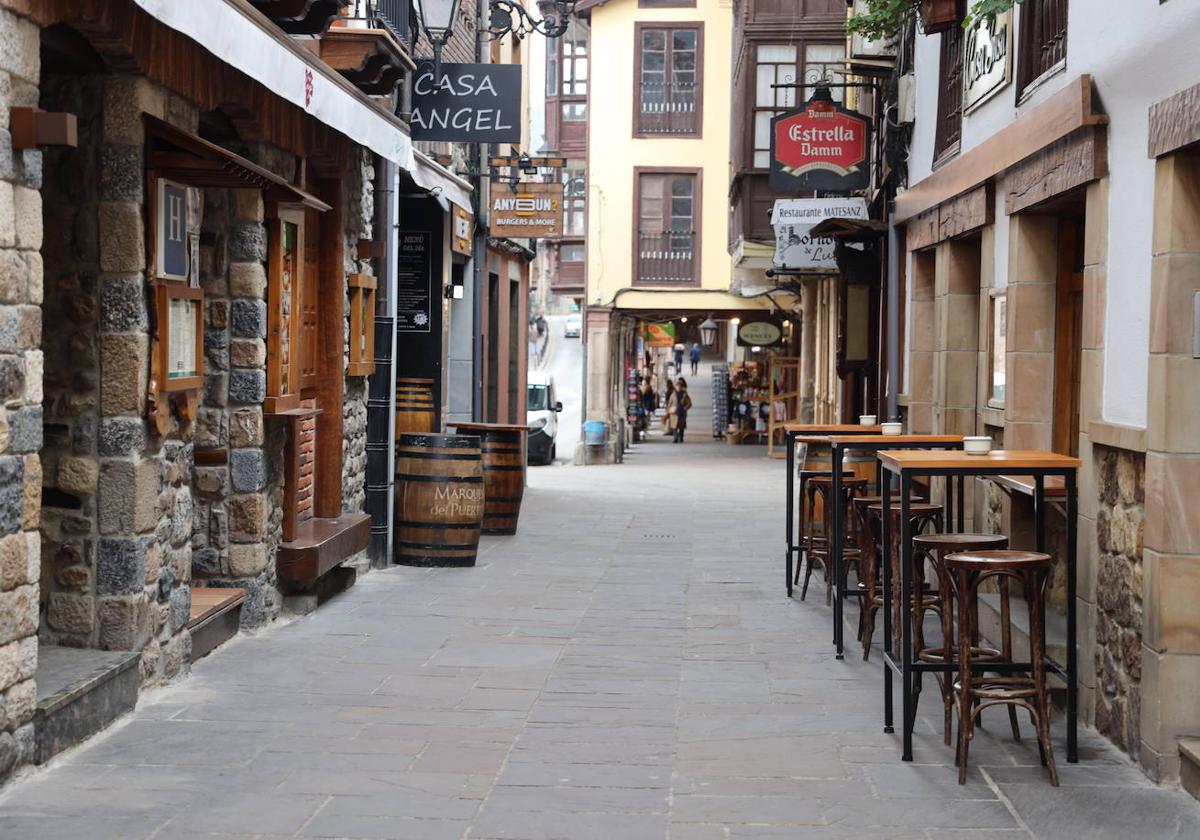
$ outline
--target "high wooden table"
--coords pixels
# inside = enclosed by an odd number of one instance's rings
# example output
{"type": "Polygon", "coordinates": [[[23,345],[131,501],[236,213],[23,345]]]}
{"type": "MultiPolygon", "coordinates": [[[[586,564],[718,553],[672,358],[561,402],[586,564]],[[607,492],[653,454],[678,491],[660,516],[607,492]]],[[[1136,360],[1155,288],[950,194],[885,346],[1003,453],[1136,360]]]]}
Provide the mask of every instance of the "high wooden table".
{"type": "MultiPolygon", "coordinates": [[[[946,435],[832,435],[827,438],[831,447],[832,481],[832,531],[830,537],[831,574],[834,588],[833,609],[834,642],[837,660],[843,659],[844,638],[843,611],[845,597],[862,597],[862,592],[857,589],[847,591],[846,572],[842,564],[845,539],[845,521],[847,517],[842,490],[843,478],[842,464],[845,453],[851,451],[863,451],[879,453],[884,451],[920,449],[925,450],[942,449],[951,450],[962,450],[962,436],[946,435]]],[[[953,488],[948,481],[947,492],[947,517],[951,506],[953,488]]],[[[877,470],[876,488],[882,488],[882,467],[877,470]]],[[[959,505],[959,531],[963,526],[963,509],[959,505]]],[[[960,482],[959,497],[963,497],[960,482]]],[[[867,600],[872,593],[866,593],[867,600]]]]}
{"type": "Polygon", "coordinates": [[[788,597],[792,596],[793,564],[802,547],[794,542],[796,531],[795,478],[795,444],[799,436],[804,435],[818,437],[823,442],[825,436],[832,434],[881,434],[880,425],[867,426],[855,424],[814,424],[788,423],[783,426],[785,439],[787,472],[786,483],[786,558],[785,562],[786,576],[786,589],[788,597]]]}
{"type": "MultiPolygon", "coordinates": [[[[912,622],[908,618],[912,595],[912,543],[910,531],[909,500],[914,477],[945,477],[948,489],[954,477],[961,483],[968,475],[991,478],[1007,476],[1032,476],[1037,551],[1044,552],[1046,547],[1047,478],[1062,477],[1067,525],[1067,662],[1063,665],[1046,656],[1046,667],[1066,680],[1067,762],[1077,762],[1078,655],[1076,645],[1077,473],[1080,459],[1046,451],[1000,450],[977,456],[958,451],[880,451],[883,514],[882,564],[885,598],[892,592],[890,552],[891,486],[894,477],[899,482],[901,564],[900,599],[902,606],[901,651],[892,650],[891,608],[884,610],[884,702],[885,732],[893,732],[892,674],[899,674],[902,682],[903,760],[912,761],[912,735],[915,718],[914,676],[924,672],[955,671],[956,664],[916,662],[912,642],[912,622]]],[[[1029,663],[986,663],[979,663],[979,670],[1000,673],[1029,671],[1029,663]]],[[[952,522],[948,491],[946,521],[952,522]]],[[[961,490],[958,517],[962,521],[961,490]]]]}

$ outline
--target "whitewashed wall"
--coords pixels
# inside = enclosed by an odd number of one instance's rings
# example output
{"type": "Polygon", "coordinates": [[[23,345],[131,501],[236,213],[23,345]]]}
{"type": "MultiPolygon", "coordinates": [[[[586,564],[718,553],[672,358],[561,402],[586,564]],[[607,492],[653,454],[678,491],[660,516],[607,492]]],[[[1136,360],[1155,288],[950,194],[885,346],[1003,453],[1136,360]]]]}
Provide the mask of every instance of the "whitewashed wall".
{"type": "MultiPolygon", "coordinates": [[[[1071,0],[1068,23],[1068,52],[1065,70],[1046,82],[1022,105],[1015,105],[1015,82],[963,119],[961,152],[971,149],[1083,73],[1093,76],[1100,106],[1109,116],[1109,244],[1103,411],[1105,421],[1141,427],[1146,426],[1147,408],[1150,286],[1154,161],[1148,157],[1148,109],[1152,103],[1200,82],[1200,1],[1170,0],[1161,4],[1148,0],[1071,0]]],[[[917,117],[909,164],[910,184],[917,183],[931,173],[937,103],[940,36],[916,36],[917,117]]],[[[1003,197],[997,190],[995,282],[1006,282],[1008,257],[1008,219],[1003,213],[1003,197]]],[[[1014,32],[1019,33],[1020,5],[1014,32]]]]}

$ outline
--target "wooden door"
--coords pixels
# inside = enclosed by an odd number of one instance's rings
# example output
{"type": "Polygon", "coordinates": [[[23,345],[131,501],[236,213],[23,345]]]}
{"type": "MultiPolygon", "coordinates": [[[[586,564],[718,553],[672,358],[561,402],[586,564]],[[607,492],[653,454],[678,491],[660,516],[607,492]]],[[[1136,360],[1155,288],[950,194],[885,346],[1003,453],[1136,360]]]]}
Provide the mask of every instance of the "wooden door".
{"type": "MultiPolygon", "coordinates": [[[[302,393],[316,388],[319,368],[319,311],[318,307],[321,270],[319,236],[313,235],[305,238],[304,249],[304,269],[297,298],[299,308],[298,325],[298,346],[300,389],[302,393]]],[[[311,209],[306,212],[306,228],[315,233],[319,228],[320,218],[317,212],[311,209]]]]}
{"type": "Polygon", "coordinates": [[[1054,409],[1052,435],[1052,449],[1059,454],[1078,456],[1080,425],[1082,306],[1083,281],[1082,256],[1082,225],[1079,219],[1070,218],[1059,221],[1057,282],[1055,326],[1054,409]]]}

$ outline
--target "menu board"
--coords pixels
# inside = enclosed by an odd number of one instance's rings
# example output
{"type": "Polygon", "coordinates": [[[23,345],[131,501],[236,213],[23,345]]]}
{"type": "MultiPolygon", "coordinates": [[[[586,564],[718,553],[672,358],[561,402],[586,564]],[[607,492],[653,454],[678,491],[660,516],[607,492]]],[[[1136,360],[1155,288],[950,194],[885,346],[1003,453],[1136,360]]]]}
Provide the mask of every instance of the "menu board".
{"type": "Polygon", "coordinates": [[[432,273],[432,256],[433,234],[428,231],[410,231],[400,233],[397,260],[396,325],[397,332],[426,333],[431,331],[432,273]]]}
{"type": "Polygon", "coordinates": [[[200,301],[184,298],[174,298],[169,301],[169,317],[168,364],[167,379],[171,380],[195,377],[199,375],[196,362],[197,326],[197,309],[200,301]]]}

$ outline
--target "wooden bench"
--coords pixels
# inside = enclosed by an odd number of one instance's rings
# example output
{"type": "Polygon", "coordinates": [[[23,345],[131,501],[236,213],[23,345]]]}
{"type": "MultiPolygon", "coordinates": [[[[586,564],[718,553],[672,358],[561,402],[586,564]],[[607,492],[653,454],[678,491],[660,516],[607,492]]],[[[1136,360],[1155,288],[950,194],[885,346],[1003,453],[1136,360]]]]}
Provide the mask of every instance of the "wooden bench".
{"type": "Polygon", "coordinates": [[[246,596],[242,588],[192,586],[191,591],[191,600],[188,626],[192,637],[191,662],[195,662],[235,635],[239,630],[241,608],[246,596]]]}

